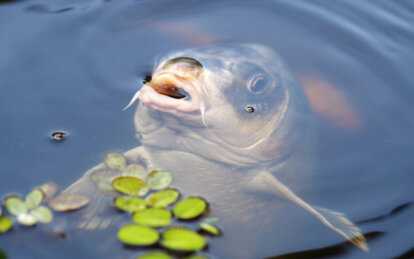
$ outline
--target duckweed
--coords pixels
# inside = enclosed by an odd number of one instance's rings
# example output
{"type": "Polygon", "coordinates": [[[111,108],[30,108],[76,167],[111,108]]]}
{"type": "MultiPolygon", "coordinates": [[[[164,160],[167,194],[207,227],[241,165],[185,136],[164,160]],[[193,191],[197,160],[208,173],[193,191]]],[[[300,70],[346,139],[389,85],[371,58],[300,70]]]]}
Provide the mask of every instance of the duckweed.
{"type": "Polygon", "coordinates": [[[5,198],[5,204],[7,209],[9,213],[16,216],[20,214],[26,214],[28,211],[28,209],[26,205],[18,196],[13,195],[5,198]]]}
{"type": "Polygon", "coordinates": [[[180,196],[179,192],[175,189],[170,188],[172,189],[166,189],[159,191],[153,193],[148,196],[147,196],[146,200],[149,205],[150,206],[154,208],[164,208],[175,202],[179,197],[180,196]]]}
{"type": "MultiPolygon", "coordinates": [[[[8,231],[12,228],[13,224],[12,218],[11,220],[10,218],[5,216],[0,216],[0,233],[3,233],[8,231]]],[[[1,212],[0,214],[1,215],[1,212]]]]}
{"type": "Polygon", "coordinates": [[[25,197],[25,203],[27,208],[30,209],[34,208],[38,206],[43,202],[44,196],[43,192],[39,189],[38,188],[33,190],[25,197]]]}
{"type": "Polygon", "coordinates": [[[119,229],[118,233],[117,234],[118,239],[125,244],[135,246],[145,246],[155,244],[159,239],[159,235],[157,231],[151,228],[134,224],[128,224],[130,225],[125,225],[119,229]]]}
{"type": "Polygon", "coordinates": [[[172,215],[170,211],[165,209],[150,208],[148,209],[142,210],[137,212],[132,216],[132,220],[137,223],[141,225],[143,225],[151,227],[161,227],[169,225],[171,223],[171,219],[172,215]]]}
{"type": "Polygon", "coordinates": [[[154,251],[143,254],[135,258],[138,259],[172,259],[172,257],[168,254],[162,251],[154,251]]]}
{"type": "Polygon", "coordinates": [[[130,176],[122,176],[115,178],[112,182],[112,186],[119,192],[125,194],[136,196],[143,196],[149,191],[148,187],[145,182],[141,179],[136,177],[130,176]]]}
{"type": "Polygon", "coordinates": [[[181,227],[170,227],[163,232],[162,236],[162,240],[161,245],[169,249],[181,251],[194,251],[199,250],[205,247],[206,242],[203,236],[188,229],[181,227]]]}
{"type": "Polygon", "coordinates": [[[30,211],[30,215],[31,215],[39,222],[44,223],[48,223],[52,222],[53,218],[53,214],[50,209],[45,206],[38,206],[30,211]]]}
{"type": "Polygon", "coordinates": [[[170,173],[166,171],[155,170],[150,172],[147,178],[147,183],[150,188],[154,190],[159,190],[167,187],[171,184],[172,180],[172,177],[170,173]]]}
{"type": "Polygon", "coordinates": [[[147,202],[141,198],[124,196],[119,196],[114,199],[114,205],[119,209],[124,211],[133,212],[139,211],[145,209],[147,205],[147,202]]]}
{"type": "Polygon", "coordinates": [[[219,236],[220,235],[220,231],[217,227],[212,224],[206,222],[202,222],[200,225],[200,229],[211,235],[215,236],[219,236]]]}
{"type": "Polygon", "coordinates": [[[203,214],[205,211],[207,207],[207,203],[201,198],[197,197],[189,197],[185,199],[180,201],[174,206],[173,211],[174,215],[180,219],[188,220],[189,219],[193,219],[203,214]]]}

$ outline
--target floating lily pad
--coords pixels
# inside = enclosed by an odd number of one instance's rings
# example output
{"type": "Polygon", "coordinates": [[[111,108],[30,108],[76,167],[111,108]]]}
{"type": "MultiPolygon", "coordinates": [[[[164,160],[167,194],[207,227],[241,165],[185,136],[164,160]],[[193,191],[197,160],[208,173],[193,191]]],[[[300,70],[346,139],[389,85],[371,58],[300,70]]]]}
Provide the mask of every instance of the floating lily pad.
{"type": "Polygon", "coordinates": [[[140,198],[135,197],[119,196],[114,199],[114,205],[119,209],[124,211],[133,212],[139,211],[145,209],[147,205],[147,202],[144,200],[140,198]]]}
{"type": "Polygon", "coordinates": [[[31,210],[30,213],[38,222],[45,223],[50,223],[53,219],[53,214],[50,209],[45,206],[40,206],[31,210]]]}
{"type": "Polygon", "coordinates": [[[5,198],[5,203],[6,207],[10,214],[14,215],[25,214],[28,212],[28,209],[25,203],[17,196],[13,195],[14,196],[9,196],[5,198]]]}
{"type": "Polygon", "coordinates": [[[134,176],[144,180],[146,178],[147,172],[145,168],[141,165],[137,164],[129,164],[125,169],[123,175],[125,175],[134,176]]]}
{"type": "Polygon", "coordinates": [[[68,195],[60,195],[55,197],[49,201],[49,205],[53,210],[58,211],[71,211],[79,209],[85,206],[89,203],[89,199],[87,196],[81,195],[72,194],[68,195]]]}
{"type": "Polygon", "coordinates": [[[44,201],[46,201],[53,197],[56,193],[58,189],[58,185],[52,182],[48,182],[39,187],[39,188],[43,193],[44,197],[43,198],[44,201]]]}
{"type": "Polygon", "coordinates": [[[143,196],[149,191],[148,187],[145,182],[141,179],[136,177],[130,176],[121,176],[116,178],[112,181],[112,185],[118,192],[130,195],[137,196],[143,196]]]}
{"type": "Polygon", "coordinates": [[[162,235],[162,240],[161,244],[165,247],[173,250],[186,251],[194,251],[202,249],[207,244],[203,236],[188,229],[181,227],[172,227],[165,230],[162,235]]]}
{"type": "Polygon", "coordinates": [[[152,251],[154,252],[149,252],[144,254],[137,257],[135,258],[138,259],[172,259],[172,257],[168,254],[164,252],[160,251],[152,251]]]}
{"type": "Polygon", "coordinates": [[[142,210],[135,213],[134,214],[132,218],[133,221],[139,224],[152,227],[160,227],[169,225],[171,222],[171,217],[172,215],[170,211],[165,209],[150,208],[148,209],[142,210]]]}
{"type": "Polygon", "coordinates": [[[207,203],[201,198],[197,197],[189,197],[185,199],[180,201],[174,206],[173,211],[174,215],[180,219],[186,219],[184,220],[192,219],[196,218],[204,213],[207,207],[207,203]]]}
{"type": "Polygon", "coordinates": [[[17,214],[17,219],[18,223],[24,226],[33,226],[35,225],[37,221],[35,217],[33,215],[29,214],[19,214],[18,216],[17,214]]]}
{"type": "Polygon", "coordinates": [[[0,233],[3,233],[8,231],[12,228],[13,224],[12,218],[11,220],[9,217],[4,216],[0,216],[0,233]]]}
{"type": "Polygon", "coordinates": [[[167,187],[171,184],[172,180],[172,177],[170,173],[165,171],[155,170],[153,171],[151,171],[148,176],[146,181],[149,187],[154,190],[159,190],[167,187]]]}
{"type": "Polygon", "coordinates": [[[125,225],[118,230],[117,236],[120,241],[128,245],[139,246],[145,246],[154,244],[158,241],[159,237],[159,236],[158,232],[154,229],[148,227],[136,225],[134,224],[128,224],[130,225],[125,225]]]}
{"type": "Polygon", "coordinates": [[[119,153],[114,152],[106,155],[104,159],[104,162],[107,167],[111,169],[122,171],[126,168],[126,163],[127,163],[126,159],[123,155],[119,153]]]}
{"type": "Polygon", "coordinates": [[[25,203],[28,209],[31,209],[40,205],[42,202],[44,198],[44,196],[43,192],[39,189],[37,188],[30,192],[25,198],[25,203]]]}
{"type": "Polygon", "coordinates": [[[175,189],[170,188],[172,189],[167,189],[155,192],[149,195],[146,199],[146,200],[149,205],[150,206],[154,208],[164,208],[173,203],[178,199],[180,195],[178,191],[175,189]]]}
{"type": "Polygon", "coordinates": [[[205,222],[204,222],[200,224],[200,229],[211,235],[215,236],[219,236],[220,234],[220,230],[215,225],[205,222]]]}

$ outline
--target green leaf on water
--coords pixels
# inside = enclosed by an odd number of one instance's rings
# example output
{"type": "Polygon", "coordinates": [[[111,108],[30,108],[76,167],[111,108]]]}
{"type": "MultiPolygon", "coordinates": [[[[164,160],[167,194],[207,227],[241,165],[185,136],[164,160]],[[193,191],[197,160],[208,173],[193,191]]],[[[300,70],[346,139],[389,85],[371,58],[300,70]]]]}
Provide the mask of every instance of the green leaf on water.
{"type": "Polygon", "coordinates": [[[64,195],[60,194],[62,195],[57,196],[50,200],[48,204],[53,210],[58,211],[71,211],[79,209],[85,206],[89,203],[89,199],[88,197],[83,195],[71,194],[64,195]]]}
{"type": "Polygon", "coordinates": [[[168,254],[162,251],[153,251],[141,255],[135,258],[138,259],[172,259],[172,257],[168,254]]]}
{"type": "Polygon", "coordinates": [[[170,173],[165,171],[155,170],[154,170],[149,173],[149,174],[146,181],[149,187],[154,190],[159,190],[167,187],[171,184],[172,180],[172,177],[170,173]]]}
{"type": "Polygon", "coordinates": [[[217,227],[212,224],[206,222],[202,222],[200,225],[200,229],[211,235],[215,236],[219,236],[221,232],[220,231],[217,227]]]}
{"type": "Polygon", "coordinates": [[[13,224],[12,218],[11,220],[10,218],[5,216],[1,216],[0,219],[0,233],[3,233],[8,231],[12,228],[13,224]]]}
{"type": "Polygon", "coordinates": [[[146,176],[147,176],[147,172],[145,168],[141,165],[137,164],[129,164],[125,169],[122,175],[125,175],[134,176],[141,179],[145,180],[146,176]]]}
{"type": "Polygon", "coordinates": [[[33,190],[25,197],[25,203],[28,209],[31,209],[38,206],[43,202],[44,196],[43,192],[38,188],[37,188],[33,190]]]}
{"type": "Polygon", "coordinates": [[[22,225],[25,226],[33,226],[35,225],[37,221],[35,217],[33,215],[29,214],[20,214],[18,215],[17,216],[17,222],[22,225]]]}
{"type": "Polygon", "coordinates": [[[133,212],[139,211],[145,209],[147,205],[147,202],[141,198],[124,196],[119,196],[114,199],[114,205],[119,209],[124,211],[133,212]]]}
{"type": "Polygon", "coordinates": [[[28,209],[26,205],[18,196],[14,195],[13,195],[5,198],[5,204],[7,209],[9,213],[13,215],[26,214],[28,211],[28,209]]]}
{"type": "Polygon", "coordinates": [[[180,201],[174,206],[173,211],[174,215],[180,219],[193,219],[203,214],[207,208],[207,204],[206,201],[201,198],[197,197],[189,197],[185,199],[180,201]]]}
{"type": "Polygon", "coordinates": [[[148,209],[142,210],[134,213],[132,217],[132,220],[138,224],[153,227],[161,227],[169,225],[171,223],[171,219],[172,215],[170,211],[165,209],[150,208],[148,209]]]}
{"type": "Polygon", "coordinates": [[[194,251],[199,250],[205,247],[206,243],[204,237],[197,233],[188,229],[181,227],[171,227],[163,231],[161,245],[169,249],[183,251],[194,251]]]}
{"type": "Polygon", "coordinates": [[[178,191],[175,189],[170,188],[172,189],[166,189],[159,191],[153,193],[146,197],[146,200],[149,205],[150,206],[154,208],[164,208],[173,203],[178,199],[180,195],[178,191]]]}
{"type": "Polygon", "coordinates": [[[30,211],[30,215],[32,215],[38,222],[45,223],[50,223],[53,219],[53,214],[51,210],[45,206],[40,206],[35,208],[30,211]]]}
{"type": "Polygon", "coordinates": [[[136,177],[130,176],[121,176],[116,178],[112,180],[112,185],[118,192],[130,195],[137,196],[143,196],[149,191],[148,187],[145,182],[141,179],[136,177]]]}
{"type": "Polygon", "coordinates": [[[0,217],[2,214],[2,210],[0,206],[0,217]]]}
{"type": "Polygon", "coordinates": [[[137,224],[127,224],[129,225],[125,225],[120,228],[117,234],[118,239],[122,242],[128,245],[139,246],[145,246],[154,244],[158,241],[159,237],[159,236],[158,232],[154,229],[148,227],[136,225],[137,224]]]}
{"type": "Polygon", "coordinates": [[[126,167],[126,163],[127,163],[126,159],[122,154],[115,152],[111,153],[110,153],[105,156],[104,161],[105,164],[108,168],[120,171],[123,171],[126,167]]]}

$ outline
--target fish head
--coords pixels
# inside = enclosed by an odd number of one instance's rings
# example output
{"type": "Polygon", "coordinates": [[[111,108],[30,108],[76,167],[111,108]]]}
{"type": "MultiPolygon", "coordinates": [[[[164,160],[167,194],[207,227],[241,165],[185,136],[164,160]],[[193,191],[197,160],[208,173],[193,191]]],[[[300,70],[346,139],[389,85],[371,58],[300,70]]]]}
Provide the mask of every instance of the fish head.
{"type": "Polygon", "coordinates": [[[211,45],[172,53],[163,58],[155,67],[151,80],[140,89],[134,97],[140,101],[135,117],[135,126],[141,137],[141,141],[144,145],[193,153],[210,160],[237,165],[251,165],[259,162],[272,163],[286,158],[292,151],[292,143],[297,144],[300,135],[297,127],[301,128],[304,121],[302,116],[306,106],[299,84],[278,56],[268,47],[252,44],[238,44],[234,45],[211,45]]]}

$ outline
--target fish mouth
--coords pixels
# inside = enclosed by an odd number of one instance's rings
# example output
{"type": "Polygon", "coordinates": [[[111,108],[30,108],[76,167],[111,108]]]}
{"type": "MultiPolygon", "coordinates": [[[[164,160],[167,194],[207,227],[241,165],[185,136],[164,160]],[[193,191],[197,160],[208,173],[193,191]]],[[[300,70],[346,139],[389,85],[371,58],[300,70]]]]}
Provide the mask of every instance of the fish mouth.
{"type": "Polygon", "coordinates": [[[161,71],[161,72],[154,74],[150,82],[146,82],[142,88],[136,93],[129,103],[124,109],[130,107],[138,98],[144,106],[148,106],[154,109],[167,113],[172,113],[176,115],[187,114],[197,114],[201,115],[201,120],[204,126],[208,127],[205,118],[205,105],[203,97],[207,95],[206,89],[199,79],[189,74],[184,73],[181,71],[161,71]]]}

